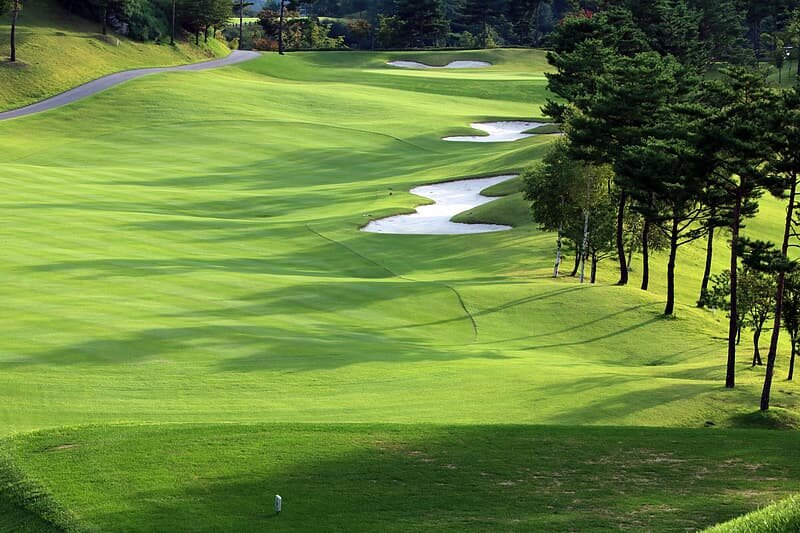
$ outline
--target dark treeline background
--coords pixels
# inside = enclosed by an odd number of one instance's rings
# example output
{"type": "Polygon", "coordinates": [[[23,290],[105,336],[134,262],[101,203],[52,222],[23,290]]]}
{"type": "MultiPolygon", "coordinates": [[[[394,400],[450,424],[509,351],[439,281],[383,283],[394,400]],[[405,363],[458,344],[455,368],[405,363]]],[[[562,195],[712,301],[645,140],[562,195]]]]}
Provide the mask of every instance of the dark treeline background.
{"type": "MultiPolygon", "coordinates": [[[[294,32],[297,48],[351,48],[355,49],[443,47],[480,48],[503,46],[548,46],[548,37],[566,14],[580,8],[591,14],[612,6],[626,7],[645,23],[655,10],[658,0],[314,0],[307,1],[283,0],[289,24],[284,32],[294,32]]],[[[775,36],[785,31],[794,10],[800,8],[800,0],[688,0],[689,6],[703,14],[702,29],[711,47],[723,42],[727,48],[732,43],[755,50],[758,55],[768,59],[774,49],[784,47],[784,42],[775,36]]],[[[67,9],[138,40],[158,40],[170,34],[173,0],[59,0],[67,9]]],[[[175,0],[178,29],[207,39],[210,28],[223,29],[230,17],[238,16],[239,2],[230,0],[175,0]]],[[[244,2],[244,17],[259,17],[260,23],[250,23],[241,47],[252,48],[257,41],[268,42],[276,40],[275,20],[280,10],[280,0],[255,0],[244,2]]],[[[229,44],[237,45],[238,31],[231,30],[224,35],[229,44]]]]}

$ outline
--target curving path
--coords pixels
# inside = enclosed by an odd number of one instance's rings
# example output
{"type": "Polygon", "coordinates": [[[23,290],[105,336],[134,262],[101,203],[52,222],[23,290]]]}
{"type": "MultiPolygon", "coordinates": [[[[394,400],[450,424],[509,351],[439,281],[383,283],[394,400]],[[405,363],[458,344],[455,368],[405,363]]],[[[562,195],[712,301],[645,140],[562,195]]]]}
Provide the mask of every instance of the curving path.
{"type": "Polygon", "coordinates": [[[54,109],[88,97],[108,89],[112,87],[140,77],[163,72],[178,71],[198,71],[223,67],[240,63],[254,59],[260,56],[259,52],[245,51],[233,51],[228,57],[198,63],[169,67],[145,68],[125,71],[105,76],[47,99],[21,108],[0,113],[0,121],[19,117],[54,109]]]}

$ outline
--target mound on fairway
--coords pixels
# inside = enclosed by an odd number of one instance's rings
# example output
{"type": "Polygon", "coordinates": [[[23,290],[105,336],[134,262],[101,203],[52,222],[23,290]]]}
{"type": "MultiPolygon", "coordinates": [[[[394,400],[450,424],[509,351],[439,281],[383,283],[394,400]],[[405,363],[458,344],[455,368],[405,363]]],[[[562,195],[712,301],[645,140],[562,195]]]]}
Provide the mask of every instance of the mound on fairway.
{"type": "MultiPolygon", "coordinates": [[[[791,494],[797,460],[784,432],[725,430],[746,422],[759,397],[762,371],[748,367],[748,339],[742,340],[737,389],[724,390],[725,315],[694,309],[704,258],[702,246],[681,249],[677,319],[662,319],[665,257],[654,256],[651,293],[638,290],[636,260],[631,287],[615,287],[614,264],[601,262],[597,287],[551,277],[556,238],[532,225],[516,179],[494,186],[486,193],[508,195],[471,210],[473,216],[514,225],[510,231],[471,235],[379,235],[358,231],[369,219],[411,212],[420,199],[404,191],[448,179],[515,174],[542,157],[552,137],[534,136],[510,143],[446,143],[442,136],[470,134],[464,124],[535,114],[546,99],[543,52],[523,50],[403,55],[436,64],[467,58],[490,61],[495,67],[476,71],[386,69],[394,53],[306,53],[264,56],[255,61],[215,71],[162,73],[138,79],[60,109],[0,123],[6,148],[3,164],[3,303],[11,312],[0,320],[0,425],[3,457],[55,510],[103,530],[190,529],[286,522],[288,527],[363,524],[411,529],[440,528],[573,530],[594,520],[632,527],[663,519],[667,529],[694,528],[722,521],[791,494]],[[286,499],[281,519],[267,519],[276,492],[286,499]]],[[[767,240],[780,231],[781,203],[763,198],[759,218],[748,223],[747,236],[767,240]]],[[[792,382],[777,384],[773,404],[797,412],[800,389],[792,382]]],[[[3,509],[36,499],[0,489],[3,509]]],[[[723,269],[728,257],[719,252],[714,270],[723,269]]]]}

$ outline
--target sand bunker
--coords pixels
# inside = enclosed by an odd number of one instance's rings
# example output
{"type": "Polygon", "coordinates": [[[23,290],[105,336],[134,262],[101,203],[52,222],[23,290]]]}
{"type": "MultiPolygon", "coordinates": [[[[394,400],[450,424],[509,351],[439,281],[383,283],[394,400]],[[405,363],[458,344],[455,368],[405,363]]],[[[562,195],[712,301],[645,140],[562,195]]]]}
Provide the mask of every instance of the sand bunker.
{"type": "Polygon", "coordinates": [[[510,226],[487,224],[469,224],[457,223],[450,221],[454,216],[475,207],[492,201],[497,198],[482,196],[480,192],[496,184],[515,178],[517,175],[504,175],[495,177],[463,180],[418,187],[411,190],[411,193],[434,200],[435,204],[418,207],[416,213],[395,216],[373,221],[361,230],[373,233],[426,235],[443,235],[484,233],[511,230],[510,226]]]}
{"type": "Polygon", "coordinates": [[[489,135],[483,136],[464,136],[446,137],[442,140],[453,142],[477,142],[481,143],[502,142],[512,142],[534,136],[536,134],[524,133],[523,132],[545,125],[541,123],[522,121],[498,121],[500,122],[474,123],[470,125],[472,128],[486,132],[489,135]]]}
{"type": "Polygon", "coordinates": [[[390,61],[388,65],[401,68],[418,69],[459,69],[480,68],[484,68],[492,66],[492,64],[484,61],[454,61],[444,66],[434,66],[412,61],[390,61]]]}

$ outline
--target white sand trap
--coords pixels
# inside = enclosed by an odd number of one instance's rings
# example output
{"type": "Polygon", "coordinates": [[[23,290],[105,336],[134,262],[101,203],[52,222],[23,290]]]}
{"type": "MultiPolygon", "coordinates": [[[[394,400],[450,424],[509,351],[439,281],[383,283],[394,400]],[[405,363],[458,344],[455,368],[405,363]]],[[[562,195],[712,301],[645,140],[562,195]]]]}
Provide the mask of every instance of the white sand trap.
{"type": "Polygon", "coordinates": [[[434,200],[435,204],[418,207],[414,214],[393,216],[371,222],[361,230],[373,233],[426,235],[447,235],[484,233],[511,230],[510,226],[486,224],[471,224],[457,223],[450,221],[454,216],[480,205],[493,201],[497,198],[482,196],[480,192],[494,185],[517,177],[517,175],[504,175],[495,177],[463,180],[418,187],[409,191],[413,194],[434,200]]]}
{"type": "Polygon", "coordinates": [[[464,136],[446,137],[442,140],[453,142],[476,142],[480,143],[503,142],[512,142],[534,136],[536,134],[524,133],[523,132],[545,125],[542,123],[519,121],[498,121],[500,122],[473,123],[470,125],[472,128],[486,132],[489,135],[483,136],[464,136]]]}
{"type": "Polygon", "coordinates": [[[454,61],[444,66],[435,66],[413,61],[391,61],[386,64],[394,67],[414,69],[459,69],[482,68],[491,67],[493,64],[482,61],[454,61]]]}

